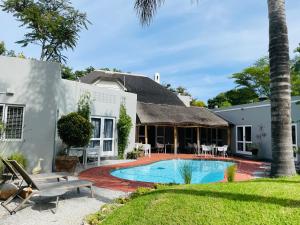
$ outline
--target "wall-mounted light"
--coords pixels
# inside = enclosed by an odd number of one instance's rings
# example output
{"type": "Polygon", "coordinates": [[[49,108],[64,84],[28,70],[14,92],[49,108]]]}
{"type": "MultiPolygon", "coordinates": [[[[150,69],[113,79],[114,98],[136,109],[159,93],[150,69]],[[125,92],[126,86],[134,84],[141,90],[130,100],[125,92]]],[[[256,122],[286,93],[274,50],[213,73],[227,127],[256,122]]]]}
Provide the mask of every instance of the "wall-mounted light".
{"type": "Polygon", "coordinates": [[[7,96],[13,96],[14,94],[13,90],[9,88],[6,88],[8,89],[4,92],[0,92],[0,94],[3,94],[7,96]]]}

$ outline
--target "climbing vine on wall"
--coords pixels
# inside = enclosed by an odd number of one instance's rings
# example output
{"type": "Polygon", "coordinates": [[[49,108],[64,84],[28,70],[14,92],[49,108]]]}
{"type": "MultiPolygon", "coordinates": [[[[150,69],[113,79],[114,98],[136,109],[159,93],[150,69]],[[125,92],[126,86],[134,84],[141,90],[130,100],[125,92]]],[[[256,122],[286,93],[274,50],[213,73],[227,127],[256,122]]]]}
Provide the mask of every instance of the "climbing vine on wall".
{"type": "Polygon", "coordinates": [[[132,122],[131,117],[127,114],[126,109],[124,105],[121,105],[120,108],[120,112],[119,119],[117,124],[118,136],[118,158],[123,160],[126,147],[128,146],[129,138],[130,131],[133,125],[132,122]]]}

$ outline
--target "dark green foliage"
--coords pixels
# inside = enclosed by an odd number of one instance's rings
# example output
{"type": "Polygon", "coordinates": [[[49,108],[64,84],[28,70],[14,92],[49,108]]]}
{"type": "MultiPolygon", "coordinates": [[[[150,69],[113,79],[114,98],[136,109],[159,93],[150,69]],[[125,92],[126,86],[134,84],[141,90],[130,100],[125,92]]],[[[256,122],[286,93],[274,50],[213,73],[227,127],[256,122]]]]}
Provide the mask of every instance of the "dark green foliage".
{"type": "Polygon", "coordinates": [[[40,60],[63,62],[68,58],[63,54],[65,50],[74,49],[77,43],[79,36],[79,32],[83,29],[87,29],[87,25],[89,22],[85,13],[80,12],[73,7],[71,1],[67,0],[4,0],[1,5],[4,11],[8,13],[12,13],[15,18],[21,23],[20,27],[25,27],[27,32],[22,40],[15,42],[25,47],[29,44],[35,44],[41,46],[41,53],[40,60]]]}
{"type": "Polygon", "coordinates": [[[78,111],[77,109],[78,114],[85,118],[85,119],[89,120],[90,119],[91,109],[90,111],[91,100],[91,96],[89,92],[87,92],[82,95],[81,96],[78,103],[78,111]]]}
{"type": "Polygon", "coordinates": [[[72,80],[76,80],[81,77],[82,77],[95,70],[95,68],[91,66],[83,70],[79,70],[73,71],[73,69],[65,65],[62,65],[62,77],[63,79],[72,80]]]}
{"type": "Polygon", "coordinates": [[[124,105],[121,105],[120,108],[120,112],[119,119],[117,124],[118,136],[118,157],[121,159],[125,158],[124,157],[125,150],[128,145],[128,140],[130,131],[133,125],[132,122],[131,117],[127,114],[126,109],[124,105]]]}
{"type": "Polygon", "coordinates": [[[237,172],[237,167],[236,165],[232,165],[230,166],[226,169],[226,173],[227,181],[229,182],[233,182],[235,180],[236,170],[237,172]]]}
{"type": "Polygon", "coordinates": [[[88,145],[90,139],[92,134],[92,129],[93,127],[91,123],[86,119],[77,113],[73,112],[69,114],[61,117],[58,121],[57,125],[58,131],[59,136],[65,144],[69,147],[83,147],[87,145],[88,145]]]}
{"type": "Polygon", "coordinates": [[[135,149],[132,151],[127,153],[126,159],[138,159],[138,158],[143,156],[143,150],[135,149]]]}
{"type": "Polygon", "coordinates": [[[246,88],[250,91],[251,91],[260,97],[270,97],[270,72],[269,59],[266,57],[264,57],[260,59],[252,66],[245,68],[242,72],[233,74],[232,77],[235,81],[235,82],[238,86],[239,87],[246,88]]]}
{"type": "Polygon", "coordinates": [[[10,160],[14,160],[18,162],[22,167],[26,169],[27,167],[28,162],[26,158],[23,153],[19,152],[15,152],[11,154],[8,158],[10,160]]]}

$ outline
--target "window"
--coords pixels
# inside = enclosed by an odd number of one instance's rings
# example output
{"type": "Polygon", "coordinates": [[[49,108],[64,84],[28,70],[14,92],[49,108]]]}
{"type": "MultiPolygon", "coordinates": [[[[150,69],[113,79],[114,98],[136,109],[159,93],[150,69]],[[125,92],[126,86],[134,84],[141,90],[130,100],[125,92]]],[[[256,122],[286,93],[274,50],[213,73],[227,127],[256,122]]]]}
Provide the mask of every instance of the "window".
{"type": "Polygon", "coordinates": [[[292,124],[292,141],[293,147],[296,147],[297,145],[297,128],[296,124],[292,124]]]}
{"type": "Polygon", "coordinates": [[[2,121],[5,125],[5,129],[4,133],[2,137],[3,138],[7,140],[17,140],[22,139],[23,127],[24,107],[22,106],[1,105],[0,105],[0,121],[2,121]]]}

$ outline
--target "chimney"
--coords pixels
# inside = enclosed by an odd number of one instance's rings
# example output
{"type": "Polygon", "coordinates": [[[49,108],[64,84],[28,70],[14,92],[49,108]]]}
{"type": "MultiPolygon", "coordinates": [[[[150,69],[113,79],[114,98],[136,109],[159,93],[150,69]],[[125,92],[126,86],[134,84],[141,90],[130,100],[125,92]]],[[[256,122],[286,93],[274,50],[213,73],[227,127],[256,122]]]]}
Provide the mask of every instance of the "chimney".
{"type": "Polygon", "coordinates": [[[155,73],[154,77],[154,81],[159,84],[160,84],[160,75],[157,71],[157,73],[155,73]]]}

